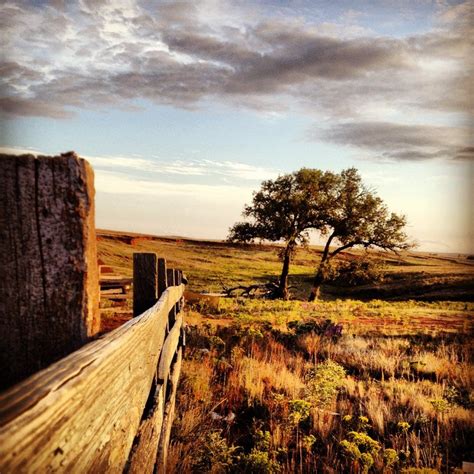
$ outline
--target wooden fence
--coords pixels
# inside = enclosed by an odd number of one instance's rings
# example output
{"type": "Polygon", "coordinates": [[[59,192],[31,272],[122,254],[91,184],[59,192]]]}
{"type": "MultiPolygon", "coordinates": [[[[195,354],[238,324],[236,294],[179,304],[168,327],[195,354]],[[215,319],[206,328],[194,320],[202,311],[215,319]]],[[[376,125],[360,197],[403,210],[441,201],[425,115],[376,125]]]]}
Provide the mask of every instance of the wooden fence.
{"type": "Polygon", "coordinates": [[[0,264],[0,388],[5,390],[0,395],[0,473],[61,472],[93,473],[110,472],[148,473],[164,472],[184,343],[182,310],[184,289],[181,271],[166,268],[166,261],[151,253],[134,254],[134,318],[123,326],[100,337],[99,288],[95,227],[94,174],[90,165],[74,153],[70,152],[55,157],[26,155],[0,155],[0,252],[4,257],[0,264]]]}
{"type": "Polygon", "coordinates": [[[181,282],[181,271],[166,269],[166,262],[152,254],[134,254],[134,306],[137,316],[119,328],[97,339],[10,389],[0,395],[0,470],[1,474],[25,472],[118,472],[139,473],[164,472],[167,451],[174,412],[175,398],[184,344],[183,318],[182,313],[184,286],[181,282]]]}

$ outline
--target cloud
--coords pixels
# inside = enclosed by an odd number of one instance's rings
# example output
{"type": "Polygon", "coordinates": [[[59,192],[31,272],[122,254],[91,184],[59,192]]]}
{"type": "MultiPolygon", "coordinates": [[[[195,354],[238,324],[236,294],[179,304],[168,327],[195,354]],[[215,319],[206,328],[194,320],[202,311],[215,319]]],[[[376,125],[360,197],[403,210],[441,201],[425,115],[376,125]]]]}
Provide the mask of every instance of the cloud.
{"type": "Polygon", "coordinates": [[[197,196],[205,197],[210,200],[215,199],[230,201],[233,201],[235,194],[244,192],[251,193],[252,188],[243,188],[239,186],[229,185],[221,185],[172,183],[150,179],[146,180],[137,178],[133,176],[125,175],[111,171],[102,171],[96,172],[95,185],[98,192],[102,192],[116,194],[130,194],[154,196],[167,196],[180,195],[194,198],[197,196]]]}
{"type": "MultiPolygon", "coordinates": [[[[322,139],[337,144],[357,147],[379,155],[387,159],[401,161],[417,161],[437,158],[458,159],[473,159],[473,147],[467,146],[471,134],[469,128],[383,122],[350,122],[335,125],[324,131],[319,133],[322,139]]],[[[309,133],[309,139],[316,139],[318,134],[309,133]]]]}
{"type": "Polygon", "coordinates": [[[162,161],[153,159],[148,159],[133,157],[117,157],[111,156],[105,157],[89,156],[85,158],[97,169],[120,169],[127,172],[132,172],[136,171],[168,176],[181,177],[186,176],[193,177],[206,177],[210,179],[218,179],[222,180],[229,179],[248,181],[259,181],[277,176],[278,172],[272,169],[237,162],[227,161],[219,161],[203,159],[162,161]]]}
{"type": "Polygon", "coordinates": [[[39,155],[44,154],[33,148],[19,147],[12,147],[0,146],[0,154],[17,155],[26,154],[39,155]]]}
{"type": "MultiPolygon", "coordinates": [[[[273,9],[248,2],[216,2],[212,1],[151,4],[133,0],[102,1],[84,0],[78,2],[56,2],[41,7],[7,0],[0,8],[5,38],[5,61],[1,67],[2,77],[0,108],[7,117],[24,116],[42,116],[60,119],[71,117],[78,109],[132,106],[137,99],[184,108],[195,108],[213,102],[271,113],[293,110],[327,122],[381,120],[381,111],[389,106],[394,115],[420,113],[441,115],[449,113],[472,114],[472,10],[467,2],[452,6],[440,3],[431,30],[415,35],[389,37],[356,25],[361,12],[341,11],[341,23],[324,21],[307,13],[318,10],[303,3],[300,9],[273,9]]],[[[437,150],[418,145],[400,150],[398,159],[426,159],[437,156],[437,150]]],[[[336,128],[328,140],[351,144],[351,135],[346,143],[340,140],[346,135],[336,128]]],[[[415,126],[411,135],[406,128],[399,129],[408,140],[414,134],[420,139],[420,129],[415,126]]]]}
{"type": "MultiPolygon", "coordinates": [[[[237,162],[208,160],[204,159],[163,161],[156,159],[150,159],[134,156],[81,156],[91,163],[97,175],[128,179],[132,176],[142,183],[167,179],[166,186],[183,185],[192,190],[193,184],[202,185],[196,182],[196,178],[206,181],[205,186],[218,186],[222,185],[226,188],[231,185],[235,187],[255,186],[256,182],[277,177],[278,170],[237,162]],[[180,183],[181,178],[186,178],[186,183],[180,183]],[[189,180],[195,178],[194,183],[189,180]]],[[[22,154],[46,154],[33,149],[18,147],[0,147],[0,153],[17,155],[22,154]]]]}

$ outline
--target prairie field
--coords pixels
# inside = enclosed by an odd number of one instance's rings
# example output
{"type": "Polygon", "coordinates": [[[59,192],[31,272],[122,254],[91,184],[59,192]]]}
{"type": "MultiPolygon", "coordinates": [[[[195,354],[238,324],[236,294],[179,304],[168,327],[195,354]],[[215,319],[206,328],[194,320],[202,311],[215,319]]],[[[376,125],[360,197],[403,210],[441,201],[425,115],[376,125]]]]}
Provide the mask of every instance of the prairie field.
{"type": "MultiPolygon", "coordinates": [[[[213,305],[204,300],[186,305],[187,345],[178,394],[176,414],[168,462],[169,472],[326,473],[367,473],[371,472],[450,473],[460,469],[462,461],[474,461],[474,367],[471,341],[474,321],[473,285],[473,261],[462,255],[440,255],[411,252],[401,256],[372,251],[367,257],[382,265],[383,279],[375,284],[323,286],[321,299],[312,304],[305,301],[320,253],[319,247],[299,250],[290,271],[292,299],[288,301],[222,297],[213,305]]],[[[98,237],[99,258],[122,275],[130,276],[132,252],[153,251],[167,259],[168,266],[183,269],[189,280],[188,288],[195,292],[221,292],[224,286],[262,282],[278,276],[280,268],[276,246],[237,246],[224,243],[122,234],[103,230],[98,237]]],[[[120,307],[103,302],[103,321],[107,329],[131,317],[129,301],[120,307]]],[[[360,258],[361,252],[343,254],[342,259],[360,258]]]]}

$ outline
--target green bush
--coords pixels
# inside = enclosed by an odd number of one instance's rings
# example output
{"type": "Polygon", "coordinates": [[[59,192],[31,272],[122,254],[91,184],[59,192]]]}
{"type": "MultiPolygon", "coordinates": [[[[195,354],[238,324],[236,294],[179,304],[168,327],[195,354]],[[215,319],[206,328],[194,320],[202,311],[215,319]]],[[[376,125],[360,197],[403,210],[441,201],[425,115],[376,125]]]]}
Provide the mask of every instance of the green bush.
{"type": "Polygon", "coordinates": [[[386,467],[390,467],[398,462],[399,458],[397,452],[393,449],[388,448],[384,450],[383,455],[384,464],[386,467]]]}
{"type": "Polygon", "coordinates": [[[268,452],[264,451],[254,448],[249,454],[241,456],[240,463],[241,461],[241,468],[233,472],[245,472],[253,474],[277,474],[281,472],[281,468],[280,464],[276,461],[271,459],[268,452]]]}
{"type": "Polygon", "coordinates": [[[229,446],[226,439],[221,436],[220,432],[216,431],[211,431],[213,432],[207,433],[203,442],[197,451],[195,461],[192,467],[193,472],[200,473],[204,472],[214,474],[224,474],[232,471],[232,468],[236,460],[236,456],[235,453],[238,448],[234,446],[229,446]]]}
{"type": "Polygon", "coordinates": [[[334,361],[328,360],[318,365],[306,375],[307,386],[306,387],[306,396],[315,406],[324,407],[329,405],[335,398],[339,389],[342,384],[346,374],[345,369],[334,361]]]}
{"type": "Polygon", "coordinates": [[[289,420],[292,424],[297,425],[308,418],[310,414],[311,403],[304,400],[293,400],[289,402],[290,413],[289,414],[289,420]]]}
{"type": "Polygon", "coordinates": [[[378,262],[361,258],[355,258],[349,261],[341,260],[330,263],[332,264],[327,268],[327,282],[344,286],[354,286],[382,282],[384,279],[384,267],[378,262]]]}

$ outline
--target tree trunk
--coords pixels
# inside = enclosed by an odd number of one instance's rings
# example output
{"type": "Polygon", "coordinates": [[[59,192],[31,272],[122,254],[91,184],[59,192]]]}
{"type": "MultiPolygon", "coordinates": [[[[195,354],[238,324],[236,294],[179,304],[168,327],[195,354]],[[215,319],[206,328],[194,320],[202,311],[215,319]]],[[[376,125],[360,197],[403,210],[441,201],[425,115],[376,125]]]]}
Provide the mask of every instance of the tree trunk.
{"type": "Polygon", "coordinates": [[[313,301],[319,299],[320,292],[320,288],[324,280],[324,268],[330,258],[334,254],[329,253],[331,243],[335,237],[335,231],[329,237],[325,245],[321,261],[313,281],[313,286],[311,292],[309,296],[308,301],[313,301]]]}
{"type": "Polygon", "coordinates": [[[320,293],[320,288],[324,280],[322,268],[323,266],[323,262],[322,262],[317,272],[313,281],[313,285],[311,291],[308,301],[314,301],[318,299],[319,299],[320,293]]]}
{"type": "Polygon", "coordinates": [[[283,300],[288,300],[289,296],[288,287],[288,278],[289,270],[291,255],[291,247],[287,246],[284,253],[283,260],[283,265],[282,270],[279,281],[279,295],[283,300]]]}

